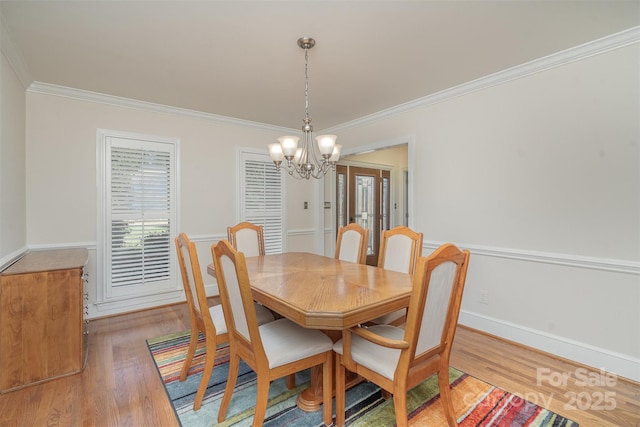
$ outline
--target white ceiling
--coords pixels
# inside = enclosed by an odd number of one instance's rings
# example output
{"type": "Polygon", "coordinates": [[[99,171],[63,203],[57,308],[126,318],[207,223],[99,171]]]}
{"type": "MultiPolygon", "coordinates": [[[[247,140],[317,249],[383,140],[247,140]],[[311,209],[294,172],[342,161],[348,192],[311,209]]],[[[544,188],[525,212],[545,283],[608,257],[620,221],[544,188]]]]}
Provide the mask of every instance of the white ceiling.
{"type": "Polygon", "coordinates": [[[0,13],[31,80],[291,128],[301,127],[304,110],[304,51],[295,44],[299,36],[315,37],[317,45],[309,51],[309,111],[317,130],[332,127],[635,26],[640,23],[640,1],[611,0],[591,1],[286,1],[21,1],[1,1],[0,13]]]}

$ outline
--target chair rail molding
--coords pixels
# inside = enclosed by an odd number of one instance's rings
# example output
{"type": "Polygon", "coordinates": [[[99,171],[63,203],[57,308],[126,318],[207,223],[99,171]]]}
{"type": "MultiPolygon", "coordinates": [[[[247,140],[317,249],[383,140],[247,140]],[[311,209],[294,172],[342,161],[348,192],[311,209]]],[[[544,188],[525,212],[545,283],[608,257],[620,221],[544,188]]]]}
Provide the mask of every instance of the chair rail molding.
{"type": "Polygon", "coordinates": [[[308,229],[304,229],[288,230],[286,234],[288,236],[304,236],[315,235],[316,231],[315,229],[310,228],[308,229]]]}
{"type": "MultiPolygon", "coordinates": [[[[458,247],[463,247],[470,250],[473,254],[524,261],[535,262],[590,269],[636,275],[640,275],[640,262],[633,261],[591,257],[569,254],[563,254],[523,250],[519,249],[504,248],[460,243],[458,247]]],[[[434,250],[445,242],[429,240],[423,242],[423,249],[434,250]]]]}
{"type": "Polygon", "coordinates": [[[211,243],[211,244],[219,242],[221,240],[227,239],[227,237],[228,237],[226,233],[222,234],[199,235],[189,236],[189,237],[192,242],[199,243],[211,243]]]}

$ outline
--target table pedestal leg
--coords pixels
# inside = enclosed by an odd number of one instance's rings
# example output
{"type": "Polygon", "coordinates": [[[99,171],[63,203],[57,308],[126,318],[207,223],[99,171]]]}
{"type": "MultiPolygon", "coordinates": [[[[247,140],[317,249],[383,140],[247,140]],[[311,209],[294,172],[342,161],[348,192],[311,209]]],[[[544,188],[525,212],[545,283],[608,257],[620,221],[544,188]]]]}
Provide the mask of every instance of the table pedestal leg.
{"type": "MultiPolygon", "coordinates": [[[[323,401],[322,367],[320,365],[315,367],[311,368],[311,375],[310,386],[306,389],[302,391],[297,400],[297,406],[302,410],[308,412],[314,412],[319,410],[323,401]]],[[[362,378],[351,372],[347,371],[346,374],[346,390],[362,381],[362,378]]],[[[333,393],[335,396],[335,387],[333,393]]],[[[335,378],[335,374],[334,372],[333,378],[335,378]]]]}
{"type": "Polygon", "coordinates": [[[302,391],[297,400],[297,406],[302,410],[308,412],[314,412],[319,410],[323,400],[322,397],[323,390],[322,377],[322,366],[316,366],[311,368],[311,377],[310,386],[306,389],[302,391]]]}

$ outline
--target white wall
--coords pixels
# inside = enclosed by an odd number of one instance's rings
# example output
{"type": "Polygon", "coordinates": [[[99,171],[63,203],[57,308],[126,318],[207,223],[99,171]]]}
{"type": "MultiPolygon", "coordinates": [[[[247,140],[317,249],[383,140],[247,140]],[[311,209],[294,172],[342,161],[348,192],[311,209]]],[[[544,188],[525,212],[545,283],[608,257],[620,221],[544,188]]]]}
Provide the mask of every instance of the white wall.
{"type": "MultiPolygon", "coordinates": [[[[279,135],[291,131],[268,127],[216,120],[195,116],[149,111],[30,90],[27,93],[27,224],[27,236],[30,248],[49,248],[79,246],[90,248],[89,277],[90,302],[96,301],[96,267],[95,252],[97,223],[96,156],[96,129],[105,129],[176,138],[180,140],[180,230],[185,232],[197,242],[205,283],[216,283],[206,273],[206,265],[211,262],[210,244],[226,236],[226,227],[238,223],[237,201],[238,147],[258,148],[267,152],[266,146],[279,135]]],[[[290,185],[287,198],[297,202],[288,205],[287,217],[297,219],[291,222],[297,230],[286,244],[300,250],[315,251],[316,235],[310,209],[301,214],[302,208],[297,201],[307,197],[297,193],[309,190],[305,185],[290,185]]],[[[89,304],[90,318],[140,307],[110,306],[102,308],[89,304]]]]}
{"type": "MultiPolygon", "coordinates": [[[[425,233],[425,253],[447,240],[471,249],[472,255],[461,319],[462,323],[640,381],[640,208],[639,51],[638,42],[471,92],[460,93],[422,107],[346,125],[337,134],[346,151],[375,141],[393,141],[408,135],[413,227],[425,233]],[[488,290],[488,304],[478,303],[481,290],[488,290]]],[[[180,138],[181,142],[181,228],[196,239],[202,260],[209,260],[209,243],[225,236],[226,225],[236,222],[235,152],[238,146],[263,148],[282,131],[96,102],[32,91],[26,94],[27,117],[20,115],[20,103],[26,102],[4,59],[0,67],[1,92],[0,175],[0,257],[19,249],[25,243],[25,231],[12,236],[6,221],[26,218],[26,241],[31,248],[81,246],[92,249],[89,270],[95,272],[96,206],[96,128],[102,128],[180,138]],[[25,175],[26,208],[21,207],[20,196],[6,191],[7,181],[25,175]],[[26,121],[26,136],[21,136],[21,122],[26,121]],[[26,152],[19,143],[26,137],[26,152]],[[26,171],[19,165],[26,159],[26,171]]],[[[314,186],[314,199],[308,197],[308,186],[295,184],[290,188],[287,217],[292,225],[287,244],[289,250],[316,250],[322,240],[311,234],[321,216],[319,201],[327,195],[314,186]],[[299,203],[308,199],[311,208],[304,212],[299,203]]]]}
{"type": "Polygon", "coordinates": [[[9,41],[6,37],[4,23],[0,18],[1,48],[0,59],[0,267],[10,262],[27,250],[25,184],[25,166],[26,162],[25,143],[25,125],[26,115],[25,108],[26,102],[25,89],[22,85],[5,52],[10,48],[9,41]]]}
{"type": "Polygon", "coordinates": [[[640,381],[640,171],[640,86],[640,49],[636,43],[500,84],[429,104],[421,108],[338,129],[341,143],[352,150],[361,141],[391,140],[405,134],[414,135],[412,167],[414,214],[414,228],[425,233],[425,254],[441,243],[450,241],[471,249],[472,254],[461,318],[463,323],[640,381]],[[481,290],[488,291],[488,304],[478,303],[481,290]]]}

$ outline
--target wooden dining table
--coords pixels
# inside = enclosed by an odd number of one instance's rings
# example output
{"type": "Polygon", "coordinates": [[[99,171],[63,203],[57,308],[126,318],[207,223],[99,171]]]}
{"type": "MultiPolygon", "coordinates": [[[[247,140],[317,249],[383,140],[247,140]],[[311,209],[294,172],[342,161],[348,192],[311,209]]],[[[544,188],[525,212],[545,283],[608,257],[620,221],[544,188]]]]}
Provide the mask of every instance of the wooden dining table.
{"type": "MultiPolygon", "coordinates": [[[[366,265],[353,263],[315,254],[299,252],[287,253],[245,258],[254,299],[271,310],[306,328],[323,330],[335,341],[341,338],[342,330],[362,324],[381,316],[408,307],[412,286],[412,275],[366,265]]],[[[302,392],[298,399],[298,406],[305,411],[317,411],[322,403],[322,382],[321,367],[312,370],[310,387],[302,392]]],[[[210,264],[207,268],[208,273],[215,277],[215,268],[210,264]]]]}

